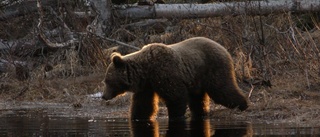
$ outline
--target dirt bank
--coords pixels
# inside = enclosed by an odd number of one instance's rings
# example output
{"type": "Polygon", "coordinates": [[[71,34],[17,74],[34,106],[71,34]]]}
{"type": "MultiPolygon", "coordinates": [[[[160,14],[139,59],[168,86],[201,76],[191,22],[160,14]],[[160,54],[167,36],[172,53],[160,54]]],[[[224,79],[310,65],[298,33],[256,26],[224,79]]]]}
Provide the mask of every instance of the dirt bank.
{"type": "MultiPolygon", "coordinates": [[[[315,86],[313,90],[298,83],[295,83],[295,79],[287,79],[279,80],[279,84],[275,85],[271,88],[262,87],[262,86],[253,88],[250,98],[251,104],[247,110],[243,112],[227,109],[219,105],[211,104],[211,109],[210,118],[225,120],[242,120],[254,122],[279,123],[292,123],[296,125],[307,126],[319,126],[319,122],[316,120],[320,118],[320,94],[315,86]]],[[[18,92],[9,94],[2,91],[0,105],[0,115],[15,114],[22,114],[26,115],[36,113],[45,113],[49,116],[76,117],[93,117],[116,118],[124,118],[128,117],[130,102],[130,94],[119,97],[107,102],[99,98],[93,98],[88,94],[95,93],[92,91],[84,92],[76,92],[79,94],[72,95],[75,91],[60,90],[51,90],[47,98],[42,94],[35,95],[28,90],[23,93],[18,92]],[[31,93],[33,96],[29,97],[31,93]]],[[[77,87],[85,83],[90,83],[90,75],[82,81],[76,81],[80,78],[75,78],[73,82],[67,84],[67,81],[61,80],[61,86],[66,88],[70,85],[77,87]]],[[[158,114],[158,118],[166,118],[167,114],[166,109],[162,103],[158,114]]],[[[247,96],[250,90],[248,86],[245,89],[247,96]]],[[[54,84],[55,85],[53,81],[41,82],[54,84]]],[[[96,81],[95,85],[99,85],[99,81],[96,81]]],[[[96,76],[91,76],[95,78],[100,79],[96,76]]],[[[191,114],[187,113],[188,117],[191,114]]],[[[241,85],[244,87],[245,83],[241,85]]]]}

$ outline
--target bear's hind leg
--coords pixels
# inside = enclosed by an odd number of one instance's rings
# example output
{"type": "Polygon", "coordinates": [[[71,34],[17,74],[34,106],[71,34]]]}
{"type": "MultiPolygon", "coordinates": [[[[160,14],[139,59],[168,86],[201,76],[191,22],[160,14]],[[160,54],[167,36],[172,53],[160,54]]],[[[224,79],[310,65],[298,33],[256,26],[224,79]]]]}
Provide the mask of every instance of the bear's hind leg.
{"type": "Polygon", "coordinates": [[[139,119],[142,120],[149,120],[154,119],[158,110],[158,101],[159,99],[156,93],[152,92],[139,92],[141,93],[136,93],[132,96],[131,111],[131,120],[139,119]]]}
{"type": "Polygon", "coordinates": [[[204,118],[208,115],[210,107],[210,99],[208,95],[204,92],[198,93],[194,93],[194,91],[190,93],[189,94],[189,107],[192,114],[192,119],[204,118]]]}
{"type": "Polygon", "coordinates": [[[240,89],[236,87],[232,87],[229,85],[230,86],[226,86],[218,88],[211,88],[207,90],[210,92],[207,92],[210,97],[216,104],[220,104],[228,108],[234,109],[232,108],[238,108],[242,111],[247,109],[248,107],[248,102],[245,96],[242,94],[240,89]]]}
{"type": "Polygon", "coordinates": [[[186,113],[188,97],[185,91],[188,91],[186,90],[168,90],[168,92],[166,92],[166,94],[159,94],[160,98],[161,98],[165,101],[168,112],[169,119],[170,121],[175,120],[184,120],[185,118],[185,113],[186,113]],[[172,94],[167,94],[169,93],[171,93],[172,94]],[[178,91],[180,92],[177,92],[178,91]]]}

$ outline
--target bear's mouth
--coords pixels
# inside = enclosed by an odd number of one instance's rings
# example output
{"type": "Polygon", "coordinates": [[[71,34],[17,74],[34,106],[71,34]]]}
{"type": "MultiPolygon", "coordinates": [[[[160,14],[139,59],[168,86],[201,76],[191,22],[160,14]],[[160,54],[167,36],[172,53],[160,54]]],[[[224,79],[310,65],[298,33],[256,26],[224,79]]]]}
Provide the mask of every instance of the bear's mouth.
{"type": "Polygon", "coordinates": [[[114,95],[113,95],[109,92],[105,92],[102,97],[102,99],[106,100],[106,101],[110,100],[116,96],[114,95]]]}
{"type": "Polygon", "coordinates": [[[102,96],[102,100],[103,99],[107,101],[111,99],[110,98],[106,96],[102,96]]]}
{"type": "Polygon", "coordinates": [[[125,95],[127,93],[125,92],[121,92],[120,94],[116,94],[108,95],[111,93],[107,94],[103,94],[102,99],[106,100],[107,101],[108,101],[116,97],[125,95]]]}

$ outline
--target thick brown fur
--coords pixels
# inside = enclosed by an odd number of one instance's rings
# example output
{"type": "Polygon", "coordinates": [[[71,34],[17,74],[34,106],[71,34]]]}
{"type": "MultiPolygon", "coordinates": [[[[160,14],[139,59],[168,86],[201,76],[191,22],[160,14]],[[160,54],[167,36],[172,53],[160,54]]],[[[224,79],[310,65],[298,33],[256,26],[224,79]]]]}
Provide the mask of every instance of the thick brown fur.
{"type": "Polygon", "coordinates": [[[103,96],[104,99],[108,100],[126,91],[130,91],[134,93],[131,106],[131,119],[148,119],[153,118],[156,114],[158,109],[157,105],[158,97],[165,101],[168,111],[169,118],[171,119],[184,117],[188,105],[194,118],[205,116],[209,110],[209,96],[216,104],[220,104],[229,108],[239,108],[241,111],[247,109],[248,105],[247,100],[238,86],[236,80],[232,58],[226,49],[219,44],[207,38],[200,37],[196,37],[171,45],[166,45],[159,43],[155,43],[144,46],[141,50],[124,56],[115,53],[111,55],[112,61],[107,70],[105,81],[106,85],[106,89],[103,96]]]}

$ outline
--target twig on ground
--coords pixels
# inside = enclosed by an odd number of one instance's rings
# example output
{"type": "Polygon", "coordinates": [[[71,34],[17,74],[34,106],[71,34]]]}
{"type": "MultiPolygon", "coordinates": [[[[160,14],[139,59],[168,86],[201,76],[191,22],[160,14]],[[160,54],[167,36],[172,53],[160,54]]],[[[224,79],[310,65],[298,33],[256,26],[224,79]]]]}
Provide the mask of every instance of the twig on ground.
{"type": "Polygon", "coordinates": [[[251,87],[248,97],[248,99],[251,97],[254,87],[251,83],[251,87]]]}
{"type": "Polygon", "coordinates": [[[14,100],[23,95],[29,88],[27,87],[25,87],[21,89],[19,93],[19,94],[12,98],[14,100]]]}
{"type": "Polygon", "coordinates": [[[307,85],[308,89],[310,89],[310,84],[308,74],[309,76],[308,71],[309,70],[305,69],[305,73],[307,85]]]}

